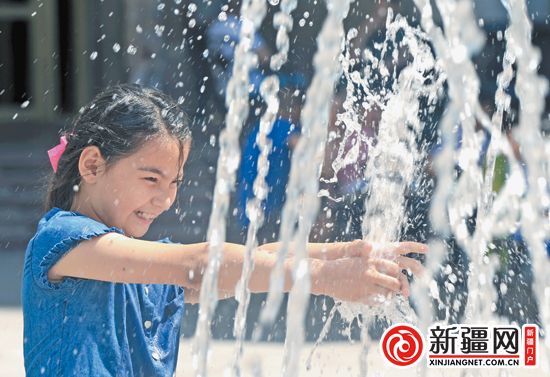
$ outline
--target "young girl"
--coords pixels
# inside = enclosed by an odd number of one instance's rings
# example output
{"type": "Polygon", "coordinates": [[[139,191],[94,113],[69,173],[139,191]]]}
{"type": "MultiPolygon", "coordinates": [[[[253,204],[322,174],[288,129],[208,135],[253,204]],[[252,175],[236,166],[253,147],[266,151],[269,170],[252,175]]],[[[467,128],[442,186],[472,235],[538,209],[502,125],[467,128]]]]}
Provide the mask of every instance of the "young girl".
{"type": "MultiPolygon", "coordinates": [[[[158,216],[173,205],[190,147],[190,133],[183,113],[169,98],[155,90],[132,85],[121,85],[106,90],[82,111],[60,145],[50,151],[53,171],[46,202],[47,210],[26,250],[23,281],[24,341],[26,375],[69,376],[172,376],[175,371],[184,301],[196,302],[207,260],[207,243],[187,245],[139,240],[158,216]]],[[[405,269],[419,271],[419,263],[402,255],[411,252],[426,252],[426,246],[415,243],[399,243],[389,249],[393,255],[389,260],[370,257],[371,244],[361,241],[346,243],[308,245],[313,294],[329,295],[339,300],[367,302],[380,295],[385,296],[400,292],[408,296],[408,287],[401,271],[405,269]]],[[[223,263],[219,273],[220,297],[231,297],[241,274],[244,246],[225,243],[223,263]]],[[[278,243],[259,246],[249,286],[252,292],[268,291],[270,271],[275,265],[278,243]]],[[[286,264],[285,291],[291,288],[292,256],[286,264]]]]}

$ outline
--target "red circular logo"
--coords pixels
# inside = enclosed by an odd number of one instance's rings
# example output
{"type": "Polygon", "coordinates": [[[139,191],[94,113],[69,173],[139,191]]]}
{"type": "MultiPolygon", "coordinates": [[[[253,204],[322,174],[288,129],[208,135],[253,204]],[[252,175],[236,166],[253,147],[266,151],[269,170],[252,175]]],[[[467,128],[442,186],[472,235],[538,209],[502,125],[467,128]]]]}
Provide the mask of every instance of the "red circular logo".
{"type": "Polygon", "coordinates": [[[422,356],[423,350],[423,339],[419,331],[413,326],[405,324],[398,324],[392,326],[385,331],[382,338],[381,343],[382,352],[388,361],[394,365],[402,367],[410,366],[416,362],[422,356]]]}

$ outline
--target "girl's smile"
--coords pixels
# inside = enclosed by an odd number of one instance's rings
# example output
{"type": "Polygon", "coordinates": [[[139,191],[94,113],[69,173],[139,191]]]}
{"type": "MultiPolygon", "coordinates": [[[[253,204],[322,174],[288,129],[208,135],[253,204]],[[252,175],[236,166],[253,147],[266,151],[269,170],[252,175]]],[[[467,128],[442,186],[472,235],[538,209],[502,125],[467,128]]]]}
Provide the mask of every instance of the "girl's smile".
{"type": "Polygon", "coordinates": [[[158,215],[151,215],[146,213],[142,211],[137,211],[135,212],[138,217],[144,221],[148,222],[152,222],[158,215]]]}

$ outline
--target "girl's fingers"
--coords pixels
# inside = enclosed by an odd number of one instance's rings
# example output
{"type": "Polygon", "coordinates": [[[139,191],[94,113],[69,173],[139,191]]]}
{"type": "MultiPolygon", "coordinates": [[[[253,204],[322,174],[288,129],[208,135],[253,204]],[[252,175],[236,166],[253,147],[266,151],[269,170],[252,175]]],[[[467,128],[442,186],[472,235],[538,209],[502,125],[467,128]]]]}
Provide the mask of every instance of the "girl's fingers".
{"type": "Polygon", "coordinates": [[[397,243],[395,248],[394,251],[395,254],[399,254],[401,255],[411,253],[418,253],[423,254],[427,253],[428,249],[428,246],[424,244],[416,242],[412,242],[406,241],[408,242],[401,242],[397,243]]]}
{"type": "Polygon", "coordinates": [[[401,294],[406,297],[409,297],[410,295],[410,285],[406,275],[405,276],[402,272],[399,277],[399,279],[401,283],[401,294]]]}
{"type": "Polygon", "coordinates": [[[402,269],[405,269],[410,271],[414,274],[420,276],[421,276],[425,273],[425,269],[419,261],[415,259],[403,256],[398,256],[396,261],[402,269]]]}
{"type": "Polygon", "coordinates": [[[393,261],[388,260],[384,259],[375,259],[374,262],[376,269],[380,272],[394,277],[398,277],[403,267],[400,267],[400,265],[393,261]]]}
{"type": "Polygon", "coordinates": [[[401,290],[401,283],[397,277],[392,277],[381,273],[373,269],[367,270],[367,275],[370,279],[372,281],[373,285],[377,285],[383,288],[385,288],[397,293],[401,290]]]}

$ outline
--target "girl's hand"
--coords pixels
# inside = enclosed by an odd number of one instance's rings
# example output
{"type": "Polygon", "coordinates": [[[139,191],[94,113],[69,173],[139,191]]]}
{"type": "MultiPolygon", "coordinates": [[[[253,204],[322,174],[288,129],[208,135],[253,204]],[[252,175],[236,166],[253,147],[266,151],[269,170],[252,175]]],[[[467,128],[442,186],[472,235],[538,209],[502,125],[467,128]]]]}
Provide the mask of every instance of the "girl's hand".
{"type": "Polygon", "coordinates": [[[342,301],[358,302],[368,304],[375,304],[399,292],[408,297],[410,291],[409,285],[406,276],[400,271],[407,270],[417,274],[423,274],[422,265],[417,260],[403,256],[409,253],[424,253],[428,250],[426,245],[414,242],[392,243],[373,247],[371,243],[360,240],[344,243],[330,253],[332,258],[317,262],[319,275],[313,275],[314,291],[317,287],[325,294],[342,301]]]}

